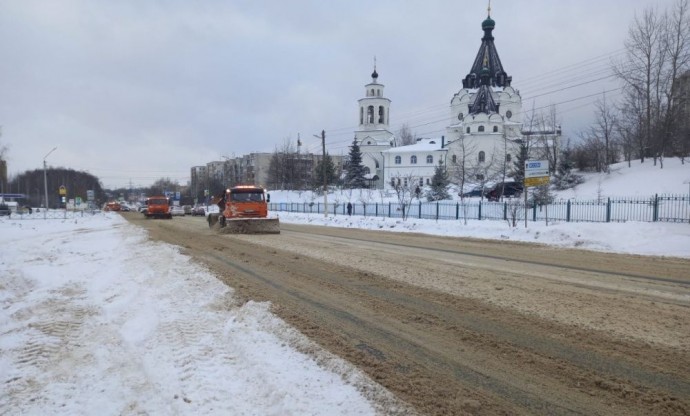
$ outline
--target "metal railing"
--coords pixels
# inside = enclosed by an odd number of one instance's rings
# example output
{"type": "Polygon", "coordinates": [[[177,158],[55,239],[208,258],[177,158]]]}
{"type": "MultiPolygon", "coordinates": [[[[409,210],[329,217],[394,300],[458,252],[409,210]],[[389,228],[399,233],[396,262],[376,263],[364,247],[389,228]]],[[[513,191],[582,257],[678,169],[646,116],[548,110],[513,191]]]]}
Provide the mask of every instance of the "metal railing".
{"type": "Polygon", "coordinates": [[[37,210],[35,209],[30,213],[27,211],[13,212],[7,217],[0,217],[1,218],[5,218],[25,220],[36,220],[59,219],[71,219],[91,216],[103,212],[100,210],[75,210],[53,209],[48,210],[44,209],[37,210]]]}
{"type": "MultiPolygon", "coordinates": [[[[595,222],[624,222],[629,221],[652,222],[681,222],[690,223],[690,195],[655,195],[650,197],[606,198],[595,200],[558,200],[548,204],[537,204],[529,203],[525,208],[524,201],[518,198],[497,202],[475,199],[452,202],[448,201],[430,202],[416,201],[406,207],[397,202],[374,203],[352,203],[352,215],[379,217],[402,218],[405,209],[407,218],[446,220],[472,219],[477,220],[500,220],[507,221],[524,220],[526,215],[528,221],[595,222]]],[[[269,204],[269,210],[279,212],[289,212],[323,214],[324,204],[317,202],[274,202],[269,204]]],[[[346,203],[339,202],[328,205],[329,213],[335,215],[347,215],[346,203]]]]}

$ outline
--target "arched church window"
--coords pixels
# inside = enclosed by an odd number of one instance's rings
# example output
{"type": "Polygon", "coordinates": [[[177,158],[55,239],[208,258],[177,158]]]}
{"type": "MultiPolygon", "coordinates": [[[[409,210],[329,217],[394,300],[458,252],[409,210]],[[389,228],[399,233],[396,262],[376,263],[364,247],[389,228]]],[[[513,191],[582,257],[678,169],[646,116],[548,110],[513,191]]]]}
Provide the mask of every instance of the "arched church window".
{"type": "Polygon", "coordinates": [[[470,129],[469,125],[466,129],[466,133],[469,134],[470,133],[470,129]]]}
{"type": "Polygon", "coordinates": [[[498,126],[493,126],[493,132],[498,132],[498,126]]]}
{"type": "Polygon", "coordinates": [[[457,163],[457,155],[453,154],[451,159],[453,164],[457,163]]]}
{"type": "Polygon", "coordinates": [[[374,106],[368,106],[367,111],[367,123],[369,124],[373,124],[374,122],[374,106]]]}
{"type": "Polygon", "coordinates": [[[365,166],[363,170],[364,170],[364,174],[370,174],[371,172],[370,173],[370,168],[366,166],[365,166]]]}
{"type": "Polygon", "coordinates": [[[397,165],[401,164],[401,156],[395,156],[395,164],[397,165]]]}
{"type": "Polygon", "coordinates": [[[374,89],[371,89],[370,95],[373,96],[374,96],[374,89]]]}
{"type": "Polygon", "coordinates": [[[378,122],[380,124],[384,124],[385,116],[385,110],[383,106],[379,106],[379,112],[378,110],[379,115],[378,122]]]}
{"type": "Polygon", "coordinates": [[[462,120],[464,117],[463,113],[459,113],[458,118],[460,120],[462,120]]]}
{"type": "Polygon", "coordinates": [[[478,162],[481,163],[485,162],[485,153],[484,151],[480,151],[478,155],[478,162]]]}
{"type": "Polygon", "coordinates": [[[410,158],[410,163],[413,164],[417,164],[417,157],[416,155],[412,155],[410,158]]]}
{"type": "Polygon", "coordinates": [[[426,159],[426,163],[428,164],[432,164],[433,162],[433,156],[431,155],[427,155],[426,159]]]}
{"type": "Polygon", "coordinates": [[[478,132],[484,132],[485,129],[483,125],[480,125],[478,128],[478,132]]]}
{"type": "Polygon", "coordinates": [[[506,113],[506,116],[509,120],[512,116],[512,113],[509,109],[506,113]]]}
{"type": "Polygon", "coordinates": [[[375,168],[378,169],[379,169],[379,161],[377,160],[375,160],[375,168]]]}
{"type": "Polygon", "coordinates": [[[381,96],[381,92],[380,89],[377,89],[377,96],[381,97],[379,96],[381,96]]]}
{"type": "Polygon", "coordinates": [[[364,124],[364,108],[362,107],[360,107],[360,124],[364,124]]]}

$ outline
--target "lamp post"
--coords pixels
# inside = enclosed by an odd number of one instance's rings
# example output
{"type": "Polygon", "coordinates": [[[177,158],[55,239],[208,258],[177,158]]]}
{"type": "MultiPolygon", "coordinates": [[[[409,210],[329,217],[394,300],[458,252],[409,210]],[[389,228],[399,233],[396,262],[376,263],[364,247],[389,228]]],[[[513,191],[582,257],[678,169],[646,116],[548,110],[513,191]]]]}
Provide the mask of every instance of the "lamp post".
{"type": "Polygon", "coordinates": [[[49,155],[58,148],[54,147],[51,151],[46,154],[43,159],[44,179],[45,204],[45,209],[47,212],[49,205],[48,200],[47,179],[47,167],[46,160],[49,155]]]}
{"type": "Polygon", "coordinates": [[[324,216],[327,217],[328,215],[327,189],[327,175],[325,161],[326,163],[325,140],[325,130],[322,129],[321,136],[315,135],[313,136],[317,138],[321,138],[322,142],[322,162],[323,182],[324,204],[324,216]]]}

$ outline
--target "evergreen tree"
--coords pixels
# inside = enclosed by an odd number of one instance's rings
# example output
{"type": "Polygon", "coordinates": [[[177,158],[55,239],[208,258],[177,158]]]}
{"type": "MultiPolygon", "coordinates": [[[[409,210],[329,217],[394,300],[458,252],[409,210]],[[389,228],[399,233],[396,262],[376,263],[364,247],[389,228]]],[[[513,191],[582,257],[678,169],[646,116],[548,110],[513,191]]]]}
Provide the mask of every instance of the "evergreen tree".
{"type": "Polygon", "coordinates": [[[516,183],[524,184],[525,174],[525,164],[528,159],[529,150],[527,144],[523,140],[519,146],[518,153],[513,167],[512,176],[516,183]]]}
{"type": "Polygon", "coordinates": [[[562,153],[552,182],[556,190],[563,190],[572,188],[575,186],[584,182],[584,180],[582,176],[572,172],[573,164],[571,157],[572,151],[569,146],[562,150],[562,153]]]}
{"type": "Polygon", "coordinates": [[[323,186],[324,179],[323,181],[324,168],[326,171],[326,181],[329,186],[335,183],[337,178],[336,173],[335,165],[332,158],[327,152],[325,158],[326,159],[318,161],[314,169],[314,173],[312,179],[312,186],[316,189],[323,186]]]}
{"type": "Polygon", "coordinates": [[[349,158],[344,186],[347,188],[366,188],[365,171],[364,167],[362,164],[362,154],[355,138],[351,147],[350,146],[349,158]]]}
{"type": "Polygon", "coordinates": [[[426,195],[428,201],[435,201],[451,199],[447,189],[450,182],[447,170],[440,160],[431,180],[431,186],[426,195]]]}

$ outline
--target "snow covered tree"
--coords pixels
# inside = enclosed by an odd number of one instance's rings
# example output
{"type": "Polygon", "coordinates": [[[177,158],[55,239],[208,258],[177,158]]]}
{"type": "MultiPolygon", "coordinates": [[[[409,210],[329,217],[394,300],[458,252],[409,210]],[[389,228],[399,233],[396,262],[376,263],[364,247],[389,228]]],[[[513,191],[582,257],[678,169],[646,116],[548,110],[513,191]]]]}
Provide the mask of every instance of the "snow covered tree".
{"type": "Polygon", "coordinates": [[[434,174],[431,180],[430,188],[427,192],[426,197],[429,202],[449,199],[451,198],[448,192],[448,186],[450,182],[448,173],[441,160],[437,166],[436,166],[434,174]]]}
{"type": "Polygon", "coordinates": [[[347,172],[345,178],[344,187],[349,188],[366,188],[365,169],[362,163],[362,154],[355,138],[351,147],[350,146],[349,158],[347,166],[347,172]]]}
{"type": "Polygon", "coordinates": [[[556,171],[552,180],[553,185],[556,190],[563,190],[572,188],[575,186],[584,182],[584,180],[582,176],[572,172],[573,164],[571,159],[572,155],[572,151],[568,144],[562,151],[556,171]]]}

